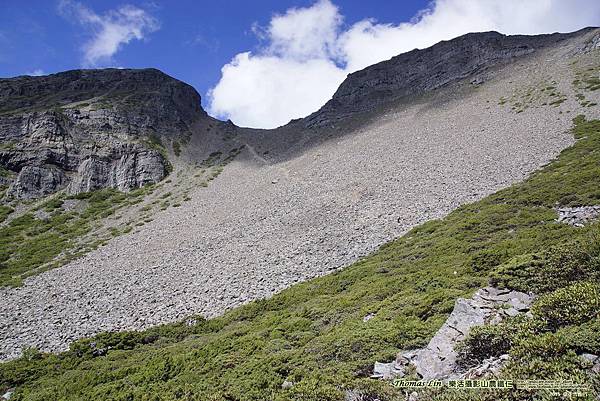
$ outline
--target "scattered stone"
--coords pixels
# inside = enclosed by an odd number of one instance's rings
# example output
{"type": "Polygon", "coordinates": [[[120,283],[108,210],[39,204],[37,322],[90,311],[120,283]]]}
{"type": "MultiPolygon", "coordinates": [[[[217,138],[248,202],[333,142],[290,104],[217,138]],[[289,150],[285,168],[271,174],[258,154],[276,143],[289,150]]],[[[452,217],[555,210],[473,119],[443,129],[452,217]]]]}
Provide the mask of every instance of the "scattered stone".
{"type": "Polygon", "coordinates": [[[320,109],[303,120],[307,127],[323,127],[355,113],[371,110],[383,103],[421,92],[428,92],[473,75],[490,68],[512,62],[517,58],[539,51],[581,33],[530,36],[526,37],[509,36],[494,32],[468,34],[449,41],[443,41],[423,50],[415,50],[398,55],[383,63],[378,63],[351,74],[340,86],[330,100],[320,109]]]}
{"type": "Polygon", "coordinates": [[[363,318],[363,322],[366,322],[372,319],[375,315],[374,313],[370,313],[366,315],[363,318]]]}
{"type": "Polygon", "coordinates": [[[50,213],[42,209],[41,209],[34,211],[34,217],[39,220],[46,221],[50,219],[50,213]]]}
{"type": "Polygon", "coordinates": [[[590,367],[591,372],[595,373],[596,374],[600,374],[600,356],[594,354],[586,353],[585,353],[580,355],[581,358],[588,362],[592,364],[591,369],[590,367]]]}
{"type": "Polygon", "coordinates": [[[597,219],[600,214],[600,206],[582,206],[578,207],[571,207],[561,208],[557,209],[559,216],[557,220],[559,222],[571,225],[577,227],[582,227],[594,220],[597,219]]]}
{"type": "Polygon", "coordinates": [[[282,384],[281,387],[283,389],[289,389],[293,387],[294,383],[290,381],[285,380],[282,384]]]}
{"type": "MultiPolygon", "coordinates": [[[[561,150],[575,142],[570,132],[572,119],[551,108],[513,116],[495,105],[499,97],[531,82],[532,72],[555,77],[561,85],[571,87],[571,60],[564,55],[573,47],[570,39],[543,52],[519,59],[519,67],[508,66],[496,69],[478,90],[465,92],[449,83],[431,94],[431,102],[408,97],[384,112],[341,122],[336,132],[325,129],[304,130],[301,126],[307,119],[273,130],[245,129],[231,133],[245,150],[206,188],[195,187],[190,194],[192,201],[157,214],[153,221],[62,267],[26,279],[20,288],[0,288],[0,360],[18,358],[23,347],[34,346],[47,353],[66,350],[70,340],[118,329],[138,330],[200,314],[209,319],[250,300],[266,298],[298,281],[304,281],[340,270],[425,221],[442,218],[459,206],[477,200],[528,177],[530,173],[554,159],[561,150]],[[269,162],[252,157],[250,147],[269,152],[269,162]],[[270,184],[273,177],[280,177],[277,185],[270,184]]],[[[162,100],[163,86],[139,107],[149,110],[144,114],[158,132],[162,123],[185,127],[201,102],[180,83],[164,78],[165,91],[174,95],[162,100]],[[186,103],[177,110],[187,115],[169,115],[173,101],[186,103]]],[[[120,121],[112,110],[94,108],[79,106],[79,118],[67,107],[61,112],[100,142],[96,146],[108,150],[109,165],[124,156],[110,145],[115,133],[130,135],[129,128],[150,127],[147,121],[120,121]],[[105,122],[111,126],[111,135],[106,135],[105,122]]],[[[39,139],[48,142],[49,153],[0,151],[0,159],[27,164],[18,154],[65,160],[64,145],[69,151],[69,176],[75,175],[81,162],[92,156],[76,153],[55,123],[36,131],[39,139]]],[[[225,125],[202,114],[198,128],[186,148],[186,152],[224,143],[222,133],[225,125]]],[[[23,122],[6,122],[12,117],[2,114],[0,131],[22,135],[23,122]],[[4,130],[4,122],[17,130],[4,130]]],[[[380,62],[381,76],[402,77],[396,64],[389,69],[380,62]]],[[[6,96],[7,101],[19,103],[34,97],[25,92],[23,96],[6,96]]],[[[162,74],[135,81],[142,89],[162,74]]],[[[587,118],[598,118],[598,108],[586,108],[587,118]]],[[[379,80],[369,81],[372,71],[361,79],[368,88],[379,80]]],[[[361,81],[360,72],[351,75],[355,89],[361,81]]],[[[366,91],[377,96],[390,94],[384,86],[381,91],[366,91]]],[[[90,80],[89,73],[80,71],[75,74],[90,80]]],[[[125,87],[133,83],[127,79],[117,80],[125,87]]],[[[468,86],[470,69],[466,69],[464,81],[468,86]]],[[[573,115],[580,114],[576,104],[571,109],[573,115]]],[[[91,148],[103,160],[107,160],[103,153],[91,148]]],[[[110,70],[109,75],[132,70],[110,70]]],[[[93,82],[80,86],[94,89],[93,82]]],[[[391,86],[405,84],[390,81],[391,86]]]]}
{"type": "Polygon", "coordinates": [[[486,377],[493,377],[497,376],[501,368],[508,362],[509,358],[509,354],[504,354],[497,357],[492,357],[484,360],[481,364],[470,369],[460,377],[470,379],[478,379],[486,377]]]}

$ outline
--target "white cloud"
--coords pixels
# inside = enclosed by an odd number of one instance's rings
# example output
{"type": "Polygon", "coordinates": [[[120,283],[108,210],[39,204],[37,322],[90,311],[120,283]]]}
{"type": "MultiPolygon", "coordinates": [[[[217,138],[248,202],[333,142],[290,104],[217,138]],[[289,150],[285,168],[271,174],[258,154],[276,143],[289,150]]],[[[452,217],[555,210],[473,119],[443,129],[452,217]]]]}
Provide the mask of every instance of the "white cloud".
{"type": "Polygon", "coordinates": [[[347,74],[414,48],[424,48],[439,42],[470,32],[495,30],[507,34],[530,34],[573,31],[586,26],[598,25],[600,21],[600,2],[593,0],[444,0],[435,0],[410,21],[393,24],[380,24],[369,18],[346,27],[337,7],[329,0],[320,0],[310,7],[289,9],[285,14],[273,16],[268,27],[253,29],[265,45],[255,53],[247,52],[236,55],[231,62],[223,67],[221,79],[209,93],[209,112],[219,117],[232,119],[238,125],[262,128],[271,128],[287,123],[290,119],[303,117],[315,111],[329,99],[347,74]]]}
{"type": "Polygon", "coordinates": [[[142,40],[150,33],[159,29],[159,22],[144,10],[130,5],[125,5],[100,15],[80,3],[69,0],[64,0],[59,3],[59,11],[64,15],[86,27],[92,34],[92,38],[83,45],[83,66],[97,66],[102,63],[113,63],[112,58],[123,46],[135,39],[142,40]]]}
{"type": "Polygon", "coordinates": [[[38,76],[47,75],[47,74],[44,70],[40,69],[36,69],[30,72],[28,72],[24,75],[34,76],[38,76]]]}

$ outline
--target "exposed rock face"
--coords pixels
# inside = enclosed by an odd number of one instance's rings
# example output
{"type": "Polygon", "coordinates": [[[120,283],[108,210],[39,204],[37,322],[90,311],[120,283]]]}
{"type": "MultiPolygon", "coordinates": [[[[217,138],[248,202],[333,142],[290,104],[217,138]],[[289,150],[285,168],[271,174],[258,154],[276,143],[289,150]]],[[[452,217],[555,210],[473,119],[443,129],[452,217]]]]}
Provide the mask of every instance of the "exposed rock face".
{"type": "Polygon", "coordinates": [[[497,32],[475,33],[467,34],[449,41],[443,41],[426,49],[407,52],[349,75],[325,106],[305,119],[305,125],[309,127],[323,126],[358,112],[371,110],[381,104],[408,96],[427,92],[468,77],[475,77],[475,82],[482,82],[481,75],[485,75],[494,67],[508,63],[519,57],[530,54],[538,50],[580,34],[592,28],[574,33],[530,36],[519,35],[507,36],[497,32]]]}
{"type": "Polygon", "coordinates": [[[116,188],[122,191],[140,187],[146,184],[159,182],[165,175],[164,161],[161,155],[155,151],[135,149],[125,152],[119,157],[115,154],[115,158],[100,158],[94,155],[86,159],[79,165],[76,176],[71,182],[68,188],[70,193],[77,193],[86,192],[107,187],[116,188]]]}
{"type": "Polygon", "coordinates": [[[189,135],[192,124],[198,119],[207,117],[200,105],[200,97],[193,88],[154,69],[136,70],[107,69],[103,70],[77,70],[41,77],[21,77],[0,80],[0,165],[16,173],[16,178],[7,192],[7,198],[34,198],[46,195],[65,186],[72,194],[107,187],[128,190],[161,180],[167,173],[168,162],[156,146],[157,138],[176,138],[189,135]]]}
{"type": "Polygon", "coordinates": [[[588,353],[584,353],[579,356],[583,359],[583,360],[589,363],[589,369],[592,373],[596,374],[600,374],[600,356],[593,354],[588,353]]]}
{"type": "Polygon", "coordinates": [[[7,196],[12,198],[27,199],[42,197],[52,193],[62,188],[67,180],[63,171],[54,165],[42,166],[37,166],[29,165],[22,168],[19,174],[8,190],[7,196]]]}
{"type": "Polygon", "coordinates": [[[381,363],[375,364],[373,377],[387,379],[404,376],[407,366],[413,365],[417,373],[425,380],[434,379],[444,379],[462,377],[474,377],[498,370],[507,358],[502,357],[487,361],[483,365],[462,373],[457,365],[457,358],[456,345],[465,338],[473,327],[485,324],[494,324],[498,323],[507,316],[514,316],[528,311],[534,299],[532,295],[516,291],[502,290],[491,287],[487,287],[477,291],[471,299],[457,299],[454,309],[444,324],[424,349],[406,351],[400,352],[394,362],[385,364],[381,363]]]}

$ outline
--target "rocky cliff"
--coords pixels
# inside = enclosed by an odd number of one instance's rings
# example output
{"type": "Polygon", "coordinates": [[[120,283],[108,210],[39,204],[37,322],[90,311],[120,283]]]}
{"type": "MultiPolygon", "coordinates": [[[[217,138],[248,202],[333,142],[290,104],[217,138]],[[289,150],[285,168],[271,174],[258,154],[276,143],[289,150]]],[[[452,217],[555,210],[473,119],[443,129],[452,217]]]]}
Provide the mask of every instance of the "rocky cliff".
{"type": "Polygon", "coordinates": [[[511,62],[520,57],[534,53],[541,49],[556,45],[565,40],[582,35],[595,28],[586,28],[572,33],[529,36],[523,35],[504,35],[497,32],[470,33],[448,41],[444,41],[423,50],[412,50],[348,75],[333,96],[321,109],[304,119],[304,125],[309,128],[323,126],[359,112],[371,110],[382,104],[408,96],[421,94],[467,78],[471,79],[474,84],[482,83],[495,68],[511,62]]]}
{"type": "Polygon", "coordinates": [[[0,165],[4,170],[4,184],[10,184],[5,197],[20,199],[37,198],[67,187],[69,193],[78,193],[106,187],[128,190],[159,181],[168,173],[169,165],[162,141],[166,138],[185,139],[191,135],[191,127],[197,119],[208,117],[200,105],[200,96],[192,87],[174,79],[155,69],[132,70],[126,69],[107,69],[103,70],[77,70],[39,77],[26,76],[0,80],[0,165]]]}

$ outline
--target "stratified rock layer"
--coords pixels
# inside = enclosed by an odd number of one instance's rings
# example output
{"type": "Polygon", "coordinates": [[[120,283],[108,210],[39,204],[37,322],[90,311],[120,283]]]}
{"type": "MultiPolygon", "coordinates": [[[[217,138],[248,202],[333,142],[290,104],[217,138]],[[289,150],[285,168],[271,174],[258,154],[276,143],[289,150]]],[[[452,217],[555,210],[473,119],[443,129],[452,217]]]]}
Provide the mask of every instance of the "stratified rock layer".
{"type": "Polygon", "coordinates": [[[70,193],[78,193],[108,187],[127,190],[160,181],[168,172],[168,163],[160,146],[160,138],[177,138],[190,135],[190,127],[198,118],[208,118],[200,106],[200,97],[193,88],[154,69],[138,70],[107,69],[103,70],[77,70],[41,77],[20,77],[0,80],[0,140],[3,145],[0,149],[0,165],[17,174],[7,193],[7,197],[23,199],[42,197],[67,186],[70,193]]]}

